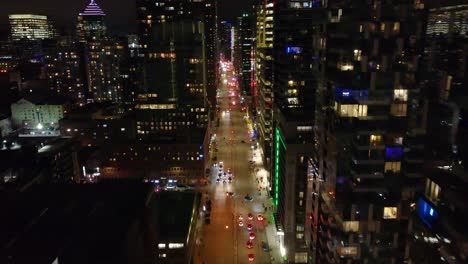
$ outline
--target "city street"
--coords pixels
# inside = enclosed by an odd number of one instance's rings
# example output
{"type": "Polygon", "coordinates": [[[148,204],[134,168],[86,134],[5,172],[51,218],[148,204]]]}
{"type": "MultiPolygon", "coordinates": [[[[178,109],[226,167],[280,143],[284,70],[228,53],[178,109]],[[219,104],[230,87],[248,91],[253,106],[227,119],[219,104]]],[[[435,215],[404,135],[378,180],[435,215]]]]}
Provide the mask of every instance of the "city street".
{"type": "Polygon", "coordinates": [[[278,263],[279,255],[273,232],[274,228],[271,213],[266,207],[270,206],[266,189],[258,191],[259,186],[266,186],[265,170],[261,168],[261,159],[257,151],[252,146],[257,143],[252,140],[252,130],[248,128],[245,111],[241,111],[239,91],[236,84],[227,85],[233,80],[232,67],[228,66],[222,77],[218,100],[220,108],[219,116],[220,120],[218,128],[215,120],[212,133],[217,135],[212,145],[212,157],[218,157],[213,163],[221,164],[216,167],[212,165],[209,179],[210,183],[205,190],[204,201],[212,200],[211,218],[209,225],[200,220],[201,225],[197,240],[197,246],[195,250],[195,263],[204,263],[208,264],[215,263],[278,263]],[[252,241],[252,249],[247,247],[250,232],[254,233],[255,237],[252,241]],[[223,175],[229,168],[232,173],[232,184],[228,180],[229,174],[223,175]],[[243,226],[239,226],[239,215],[243,217],[243,226]],[[256,175],[260,178],[262,174],[264,182],[260,183],[257,179],[256,175]],[[252,231],[247,230],[248,224],[252,224],[252,231]],[[247,219],[250,212],[253,216],[253,220],[247,219]],[[216,181],[220,172],[222,176],[219,182],[216,181]],[[263,220],[258,220],[258,215],[265,216],[263,220]],[[249,259],[249,254],[253,254],[254,259],[249,259]],[[266,244],[269,248],[263,248],[261,244],[266,244]],[[253,200],[245,199],[248,194],[253,200]],[[233,192],[231,197],[227,192],[233,192]]]}

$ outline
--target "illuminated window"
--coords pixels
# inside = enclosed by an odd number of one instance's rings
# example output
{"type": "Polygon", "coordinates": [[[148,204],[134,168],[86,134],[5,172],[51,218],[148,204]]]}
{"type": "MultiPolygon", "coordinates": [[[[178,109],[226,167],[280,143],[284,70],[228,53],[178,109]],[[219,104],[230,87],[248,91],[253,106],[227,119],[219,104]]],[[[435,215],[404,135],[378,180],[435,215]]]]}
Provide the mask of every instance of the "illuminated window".
{"type": "Polygon", "coordinates": [[[392,104],[390,110],[390,114],[394,116],[406,116],[407,114],[407,104],[392,104]]]}
{"type": "Polygon", "coordinates": [[[313,127],[312,129],[312,126],[297,126],[297,131],[299,132],[312,131],[313,127]]]}
{"type": "Polygon", "coordinates": [[[298,91],[297,89],[289,89],[287,90],[289,95],[293,96],[297,95],[298,91]]]}
{"type": "Polygon", "coordinates": [[[288,103],[291,105],[295,105],[299,104],[299,102],[298,98],[294,97],[290,98],[287,98],[288,103]]]}
{"type": "Polygon", "coordinates": [[[162,243],[160,243],[159,245],[158,243],[158,248],[161,249],[165,249],[166,248],[166,244],[162,243]]]}
{"type": "Polygon", "coordinates": [[[192,64],[196,64],[200,62],[200,60],[199,59],[191,58],[190,60],[189,58],[189,63],[192,64]]]}
{"type": "Polygon", "coordinates": [[[169,243],[169,249],[173,249],[182,248],[184,247],[184,244],[182,243],[169,243]]]}
{"type": "Polygon", "coordinates": [[[394,100],[406,102],[408,99],[408,90],[404,89],[397,89],[395,90],[394,91],[394,100]]]}
{"type": "Polygon", "coordinates": [[[401,168],[401,162],[385,162],[384,168],[384,172],[392,172],[396,173],[400,172],[401,168]]]}
{"type": "Polygon", "coordinates": [[[343,230],[346,232],[358,232],[359,228],[359,221],[344,221],[343,224],[343,230]]]}
{"type": "Polygon", "coordinates": [[[393,31],[395,34],[399,33],[400,29],[400,24],[399,22],[395,22],[393,26],[393,31]]]}
{"type": "Polygon", "coordinates": [[[362,50],[356,49],[354,51],[354,60],[359,61],[361,61],[361,58],[362,50]]]}
{"type": "Polygon", "coordinates": [[[378,144],[382,143],[382,136],[380,135],[370,135],[370,144],[373,146],[380,145],[378,144]]]}
{"type": "Polygon", "coordinates": [[[353,104],[351,105],[338,105],[338,115],[339,115],[343,117],[362,117],[367,116],[368,105],[363,105],[353,104]]]}
{"type": "Polygon", "coordinates": [[[397,217],[397,207],[384,207],[383,218],[386,219],[396,219],[397,217]]]}
{"type": "Polygon", "coordinates": [[[354,65],[351,63],[347,63],[339,62],[337,65],[338,69],[342,71],[350,71],[354,69],[354,65]]]}
{"type": "Polygon", "coordinates": [[[439,201],[439,197],[441,190],[440,186],[434,182],[429,179],[427,179],[426,183],[425,194],[431,201],[435,202],[439,201]]]}

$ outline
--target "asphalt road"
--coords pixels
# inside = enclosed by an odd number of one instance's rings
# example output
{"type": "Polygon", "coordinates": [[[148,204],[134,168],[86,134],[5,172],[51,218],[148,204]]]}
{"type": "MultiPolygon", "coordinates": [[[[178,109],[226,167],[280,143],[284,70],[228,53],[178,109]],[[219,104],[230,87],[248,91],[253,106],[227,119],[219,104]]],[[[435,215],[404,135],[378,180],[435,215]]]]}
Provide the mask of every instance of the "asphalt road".
{"type": "MultiPolygon", "coordinates": [[[[211,199],[212,203],[211,216],[211,224],[204,224],[197,237],[197,242],[195,263],[216,264],[241,263],[271,263],[269,252],[263,252],[261,241],[267,241],[265,230],[266,221],[257,221],[257,214],[263,214],[263,205],[267,199],[264,191],[260,196],[257,190],[257,183],[253,171],[248,161],[253,159],[251,136],[244,118],[245,112],[241,112],[239,92],[237,87],[228,87],[222,80],[219,94],[220,112],[220,126],[216,128],[216,121],[213,127],[216,134],[216,145],[219,151],[213,152],[212,156],[217,156],[217,162],[223,161],[224,172],[230,167],[234,177],[232,183],[216,183],[216,179],[219,172],[218,168],[212,166],[211,182],[205,190],[205,199],[211,199]],[[256,237],[253,241],[253,249],[248,249],[246,244],[249,239],[249,232],[246,227],[248,223],[252,224],[256,237]],[[244,226],[240,227],[237,222],[239,214],[244,217],[244,226]],[[247,220],[247,213],[252,213],[255,218],[251,221],[247,220]],[[253,252],[254,260],[250,262],[247,256],[253,252]],[[248,194],[254,199],[248,202],[244,198],[248,194]],[[226,192],[234,192],[234,197],[227,196],[226,192]],[[235,93],[235,97],[230,97],[231,92],[235,93]],[[231,104],[235,100],[235,105],[231,104]],[[225,112],[230,109],[230,113],[225,112]]],[[[232,80],[232,72],[227,69],[223,79],[232,80]]]]}

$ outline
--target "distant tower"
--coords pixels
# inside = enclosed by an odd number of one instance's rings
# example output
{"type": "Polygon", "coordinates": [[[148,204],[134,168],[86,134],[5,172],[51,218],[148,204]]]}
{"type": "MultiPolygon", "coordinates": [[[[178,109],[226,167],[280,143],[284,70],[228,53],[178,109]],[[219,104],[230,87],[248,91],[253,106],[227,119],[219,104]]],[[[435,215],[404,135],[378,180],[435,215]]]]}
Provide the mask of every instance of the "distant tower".
{"type": "Polygon", "coordinates": [[[84,11],[78,15],[77,32],[80,41],[83,41],[93,39],[101,39],[106,35],[105,14],[100,7],[96,4],[95,0],[91,0],[91,1],[86,7],[84,11]]]}

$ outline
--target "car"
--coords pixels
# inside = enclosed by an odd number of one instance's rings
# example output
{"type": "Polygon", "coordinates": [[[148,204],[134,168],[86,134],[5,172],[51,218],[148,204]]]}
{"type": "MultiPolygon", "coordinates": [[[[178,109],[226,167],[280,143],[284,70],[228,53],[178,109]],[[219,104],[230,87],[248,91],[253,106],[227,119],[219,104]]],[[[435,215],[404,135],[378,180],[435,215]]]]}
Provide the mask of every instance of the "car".
{"type": "Polygon", "coordinates": [[[219,174],[218,172],[218,177],[221,177],[222,175],[221,171],[219,174]]]}
{"type": "Polygon", "coordinates": [[[176,186],[176,190],[179,191],[183,191],[187,190],[187,186],[183,184],[177,184],[176,186]]]}
{"type": "Polygon", "coordinates": [[[253,216],[250,212],[248,215],[248,219],[251,220],[253,220],[253,216]]]}
{"type": "Polygon", "coordinates": [[[226,177],[227,175],[226,171],[225,173],[224,171],[223,176],[226,177]]]}
{"type": "Polygon", "coordinates": [[[211,159],[214,161],[218,160],[217,159],[217,156],[215,156],[211,159]]]}
{"type": "Polygon", "coordinates": [[[189,184],[188,186],[187,184],[187,189],[190,190],[194,190],[195,189],[195,185],[191,184],[189,184]]]}
{"type": "Polygon", "coordinates": [[[239,221],[242,221],[244,219],[242,215],[239,215],[238,218],[239,221]]]}
{"type": "Polygon", "coordinates": [[[253,229],[253,225],[249,223],[247,226],[247,230],[250,231],[253,229]]]}
{"type": "Polygon", "coordinates": [[[247,201],[251,201],[254,199],[249,195],[247,195],[243,198],[247,201]]]}
{"type": "Polygon", "coordinates": [[[245,143],[245,140],[241,140],[241,143],[245,143]]]}
{"type": "Polygon", "coordinates": [[[253,262],[255,258],[254,259],[254,254],[253,253],[249,253],[248,256],[248,260],[251,262],[253,262]]]}
{"type": "Polygon", "coordinates": [[[249,239],[246,243],[246,247],[249,249],[252,249],[253,247],[253,242],[250,240],[249,239]]]}
{"type": "Polygon", "coordinates": [[[172,183],[168,183],[165,187],[166,190],[173,190],[177,187],[172,183]]]}
{"type": "Polygon", "coordinates": [[[264,252],[266,252],[270,251],[269,245],[264,241],[262,241],[262,248],[264,252]]]}
{"type": "Polygon", "coordinates": [[[226,196],[230,197],[234,196],[234,193],[232,192],[226,192],[226,196]]]}
{"type": "Polygon", "coordinates": [[[220,178],[217,178],[216,181],[216,183],[220,183],[220,178]]]}
{"type": "Polygon", "coordinates": [[[256,237],[254,232],[250,232],[249,235],[249,239],[254,240],[255,238],[256,237]]]}
{"type": "Polygon", "coordinates": [[[243,225],[243,221],[239,221],[238,223],[239,227],[242,227],[243,225]]]}
{"type": "Polygon", "coordinates": [[[259,221],[263,221],[264,220],[264,216],[260,214],[258,215],[257,216],[257,220],[259,221]]]}
{"type": "Polygon", "coordinates": [[[223,165],[221,164],[219,164],[219,169],[223,169],[223,165]]]}
{"type": "Polygon", "coordinates": [[[232,177],[228,177],[228,182],[231,183],[232,181],[232,177]]]}
{"type": "Polygon", "coordinates": [[[228,182],[225,180],[223,180],[223,184],[226,184],[228,182]]]}
{"type": "Polygon", "coordinates": [[[218,167],[218,163],[216,161],[213,165],[214,167],[218,167]]]}
{"type": "Polygon", "coordinates": [[[231,168],[228,168],[227,171],[229,173],[231,173],[231,168]]]}

